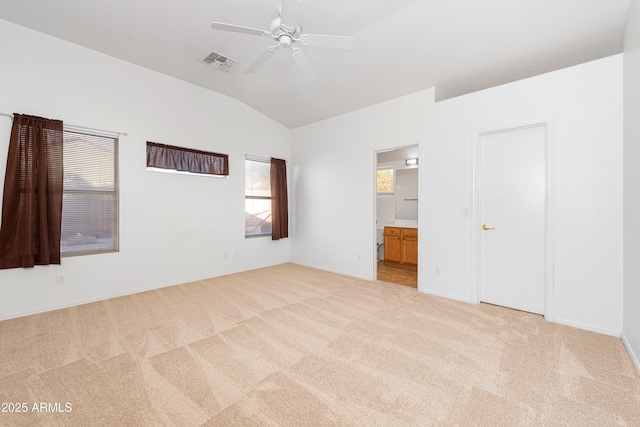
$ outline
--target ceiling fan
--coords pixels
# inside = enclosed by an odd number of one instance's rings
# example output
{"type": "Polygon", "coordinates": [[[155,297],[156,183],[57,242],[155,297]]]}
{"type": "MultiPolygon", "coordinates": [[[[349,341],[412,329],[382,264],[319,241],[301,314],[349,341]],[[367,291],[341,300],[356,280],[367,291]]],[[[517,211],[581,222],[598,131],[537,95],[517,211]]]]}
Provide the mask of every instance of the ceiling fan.
{"type": "Polygon", "coordinates": [[[319,76],[316,70],[300,47],[295,45],[314,46],[349,50],[354,48],[354,37],[317,34],[307,34],[302,32],[302,27],[297,23],[302,0],[281,0],[280,15],[271,22],[270,30],[264,30],[230,24],[218,22],[213,22],[211,26],[212,29],[246,34],[271,37],[277,44],[271,46],[248,67],[244,72],[251,74],[256,72],[277,52],[282,48],[289,49],[290,54],[304,76],[309,80],[316,80],[319,76]]]}

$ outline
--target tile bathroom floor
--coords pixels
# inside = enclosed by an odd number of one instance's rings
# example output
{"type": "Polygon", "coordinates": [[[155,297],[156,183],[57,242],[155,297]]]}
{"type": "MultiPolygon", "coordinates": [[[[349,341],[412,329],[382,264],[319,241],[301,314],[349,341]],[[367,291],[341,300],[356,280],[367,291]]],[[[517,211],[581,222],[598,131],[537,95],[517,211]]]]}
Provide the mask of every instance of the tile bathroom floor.
{"type": "Polygon", "coordinates": [[[385,265],[384,261],[378,261],[377,274],[377,279],[383,281],[410,287],[417,288],[417,272],[389,266],[385,265]]]}

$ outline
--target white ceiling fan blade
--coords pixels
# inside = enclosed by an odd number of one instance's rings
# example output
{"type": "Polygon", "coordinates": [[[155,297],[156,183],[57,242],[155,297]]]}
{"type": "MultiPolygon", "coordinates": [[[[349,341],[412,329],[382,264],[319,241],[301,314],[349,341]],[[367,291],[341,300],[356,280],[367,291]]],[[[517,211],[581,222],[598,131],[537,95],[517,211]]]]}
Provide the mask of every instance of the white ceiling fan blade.
{"type": "Polygon", "coordinates": [[[355,47],[355,39],[352,37],[329,35],[315,34],[303,34],[303,37],[306,37],[309,46],[313,46],[331,48],[336,49],[353,50],[355,47]]]}
{"type": "Polygon", "coordinates": [[[281,18],[281,24],[291,28],[295,28],[298,24],[298,19],[302,0],[282,0],[280,12],[281,18]]]}
{"type": "Polygon", "coordinates": [[[244,72],[246,74],[253,74],[257,72],[267,61],[273,57],[275,53],[266,49],[244,72]]]}
{"type": "Polygon", "coordinates": [[[307,80],[312,81],[316,80],[320,77],[315,68],[311,63],[303,51],[299,51],[301,52],[292,57],[295,63],[296,63],[300,70],[307,80]]]}
{"type": "Polygon", "coordinates": [[[269,31],[261,30],[248,27],[240,26],[218,22],[214,22],[210,25],[212,29],[233,32],[260,36],[265,35],[269,35],[270,33],[269,31]]]}

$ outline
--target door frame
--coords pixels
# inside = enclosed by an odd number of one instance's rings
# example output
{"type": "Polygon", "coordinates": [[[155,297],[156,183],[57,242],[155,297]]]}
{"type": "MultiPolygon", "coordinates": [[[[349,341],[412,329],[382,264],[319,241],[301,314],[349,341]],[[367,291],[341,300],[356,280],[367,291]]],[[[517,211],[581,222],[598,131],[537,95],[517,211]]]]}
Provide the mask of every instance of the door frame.
{"type": "Polygon", "coordinates": [[[546,176],[545,227],[544,252],[545,265],[544,270],[544,316],[547,321],[554,321],[555,317],[555,186],[555,121],[553,117],[549,117],[540,119],[508,125],[497,126],[474,131],[473,162],[473,192],[472,233],[472,303],[481,304],[481,285],[480,281],[481,265],[480,259],[481,253],[481,223],[480,210],[481,182],[480,143],[483,136],[541,126],[545,128],[546,176]]]}
{"type": "MultiPolygon", "coordinates": [[[[409,148],[417,147],[420,151],[420,140],[412,140],[406,141],[402,144],[383,148],[374,148],[372,151],[372,169],[373,183],[372,187],[373,209],[373,231],[372,235],[373,249],[373,263],[370,276],[372,280],[377,280],[377,170],[378,166],[377,157],[379,153],[387,152],[409,148]]],[[[420,182],[421,168],[419,165],[418,170],[418,197],[420,197],[420,182]]],[[[420,206],[418,203],[418,229],[420,229],[420,206]]],[[[418,285],[419,283],[419,267],[418,269],[418,285]]],[[[418,259],[418,265],[420,264],[418,259]]]]}

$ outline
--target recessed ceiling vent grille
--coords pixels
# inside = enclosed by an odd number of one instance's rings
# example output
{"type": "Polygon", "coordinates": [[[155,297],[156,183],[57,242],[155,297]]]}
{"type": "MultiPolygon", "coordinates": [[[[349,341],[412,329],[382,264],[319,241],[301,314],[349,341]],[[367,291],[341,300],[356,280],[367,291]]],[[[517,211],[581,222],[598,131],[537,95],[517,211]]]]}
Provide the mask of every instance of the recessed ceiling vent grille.
{"type": "Polygon", "coordinates": [[[206,56],[202,61],[207,64],[212,64],[222,71],[227,72],[233,67],[237,64],[237,61],[229,58],[219,53],[213,51],[206,56]]]}

